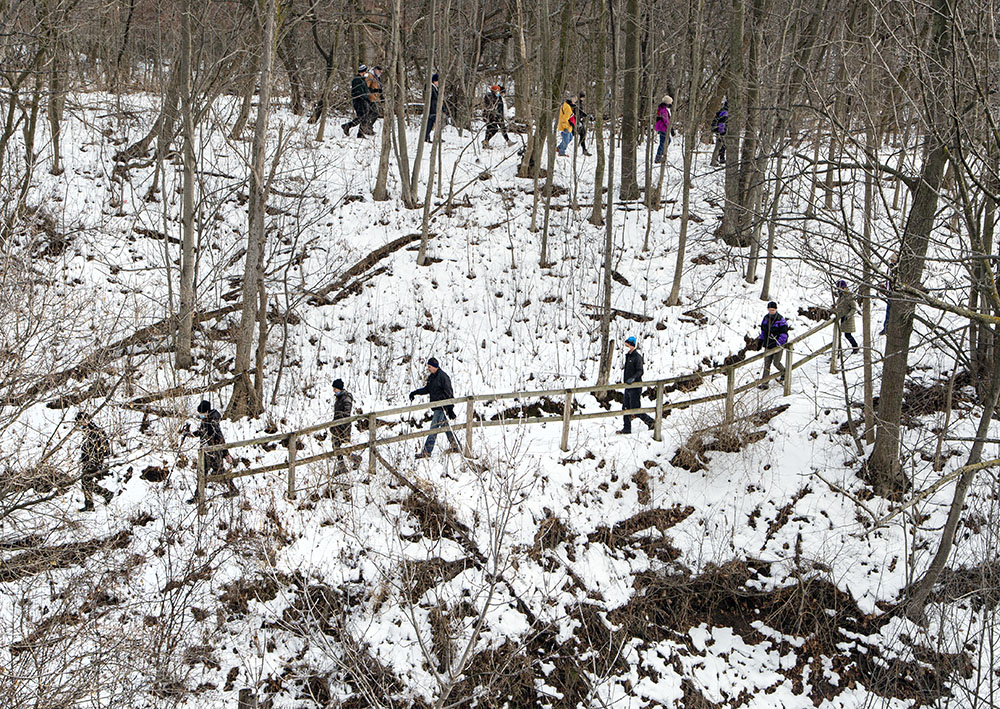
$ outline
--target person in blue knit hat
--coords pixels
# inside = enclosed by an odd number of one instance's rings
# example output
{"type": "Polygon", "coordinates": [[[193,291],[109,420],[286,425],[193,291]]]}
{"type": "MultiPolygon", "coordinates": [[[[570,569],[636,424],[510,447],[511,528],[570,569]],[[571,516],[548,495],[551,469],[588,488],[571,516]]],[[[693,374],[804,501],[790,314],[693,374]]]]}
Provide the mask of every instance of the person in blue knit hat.
{"type": "MultiPolygon", "coordinates": [[[[637,339],[633,336],[629,336],[625,341],[626,353],[624,365],[624,383],[630,384],[642,381],[643,369],[643,358],[637,349],[637,339]]],[[[623,397],[623,411],[641,407],[640,399],[641,387],[625,389],[623,397]]],[[[631,434],[631,421],[633,417],[637,417],[646,423],[651,430],[654,426],[654,419],[646,413],[637,415],[625,414],[623,428],[616,433],[623,434],[631,434]]]]}

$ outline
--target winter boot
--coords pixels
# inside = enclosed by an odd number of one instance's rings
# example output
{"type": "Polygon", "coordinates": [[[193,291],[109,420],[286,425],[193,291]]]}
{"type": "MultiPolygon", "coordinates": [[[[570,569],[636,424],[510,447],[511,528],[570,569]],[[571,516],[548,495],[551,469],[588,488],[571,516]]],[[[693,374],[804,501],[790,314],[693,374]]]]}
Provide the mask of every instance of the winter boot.
{"type": "Polygon", "coordinates": [[[345,137],[349,137],[350,133],[350,127],[349,123],[344,123],[346,124],[341,124],[341,127],[344,133],[345,137]]]}
{"type": "Polygon", "coordinates": [[[430,458],[430,453],[424,450],[422,450],[415,455],[415,459],[423,459],[430,458]]]}
{"type": "Polygon", "coordinates": [[[486,140],[485,139],[482,143],[482,148],[485,149],[489,149],[490,147],[489,142],[486,140]]]}
{"type": "Polygon", "coordinates": [[[77,511],[83,512],[92,511],[95,509],[92,500],[87,500],[83,506],[77,511]]]}
{"type": "Polygon", "coordinates": [[[104,499],[106,505],[110,503],[113,498],[113,492],[106,490],[102,490],[101,493],[104,499]]]}

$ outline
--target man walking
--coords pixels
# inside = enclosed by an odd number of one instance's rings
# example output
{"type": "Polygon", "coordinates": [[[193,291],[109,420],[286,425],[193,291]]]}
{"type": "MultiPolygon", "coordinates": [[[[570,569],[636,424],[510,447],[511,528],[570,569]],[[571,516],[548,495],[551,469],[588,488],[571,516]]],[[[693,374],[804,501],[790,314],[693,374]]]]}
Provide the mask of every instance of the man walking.
{"type": "MultiPolygon", "coordinates": [[[[788,325],[786,319],[778,313],[776,302],[772,301],[767,304],[767,313],[762,320],[760,333],[758,339],[758,349],[763,349],[768,352],[764,359],[764,365],[762,378],[768,378],[772,363],[783,378],[785,368],[781,361],[783,352],[782,347],[786,344],[788,337],[788,325]]],[[[764,382],[760,385],[760,389],[767,389],[770,382],[764,382]]]]}
{"type": "Polygon", "coordinates": [[[493,85],[484,98],[484,116],[486,121],[485,134],[482,147],[488,149],[491,138],[499,131],[509,146],[513,145],[506,130],[504,113],[505,109],[503,99],[505,91],[504,85],[493,85]]]}
{"type": "MultiPolygon", "coordinates": [[[[624,364],[624,376],[623,381],[627,384],[641,382],[643,373],[643,358],[636,348],[637,340],[633,335],[624,340],[627,351],[624,364]]],[[[641,407],[640,397],[642,388],[638,387],[624,390],[623,399],[623,411],[641,407]]],[[[623,434],[631,434],[631,421],[633,417],[637,417],[646,423],[650,430],[654,428],[654,418],[644,413],[639,415],[625,414],[623,428],[616,433],[623,434]]]]}
{"type": "MultiPolygon", "coordinates": [[[[353,406],[353,395],[345,390],[343,379],[334,379],[333,386],[335,398],[334,409],[334,415],[335,419],[349,418],[352,414],[353,406]]],[[[342,448],[350,445],[350,439],[351,423],[343,423],[331,427],[333,441],[335,448],[342,448]]],[[[347,472],[343,454],[337,454],[338,472],[347,472]]]]}
{"type": "Polygon", "coordinates": [[[365,80],[368,92],[369,107],[364,121],[361,126],[366,134],[370,136],[374,136],[374,123],[381,116],[382,83],[381,79],[383,72],[382,66],[375,66],[369,73],[365,75],[365,80]]]}
{"type": "Polygon", "coordinates": [[[712,122],[712,132],[716,134],[716,143],[710,164],[711,166],[726,165],[726,159],[725,135],[727,130],[728,116],[728,99],[724,99],[721,108],[716,114],[712,122]]]}
{"type": "Polygon", "coordinates": [[[108,471],[106,460],[110,453],[110,441],[104,430],[94,423],[90,414],[82,411],[76,415],[76,422],[83,435],[83,441],[81,447],[81,486],[84,494],[85,504],[79,511],[94,511],[93,496],[95,492],[101,495],[106,505],[112,500],[113,493],[98,484],[98,480],[106,475],[108,471]]]}
{"type": "Polygon", "coordinates": [[[359,127],[358,138],[364,137],[365,127],[370,106],[368,85],[365,77],[368,71],[367,65],[360,63],[357,74],[352,80],[350,86],[350,96],[356,116],[350,121],[341,125],[345,136],[349,136],[351,128],[359,127]]]}
{"type": "MultiPolygon", "coordinates": [[[[201,422],[199,428],[193,433],[200,438],[201,447],[220,445],[226,442],[221,427],[221,415],[219,411],[213,408],[208,400],[202,400],[197,407],[197,413],[201,422]]],[[[230,454],[224,450],[205,451],[205,472],[206,476],[221,474],[224,470],[224,461],[233,462],[230,454]]],[[[223,497],[235,497],[239,492],[232,479],[227,479],[228,488],[223,497]]],[[[197,498],[193,496],[186,501],[190,504],[195,502],[197,498]]]]}
{"type": "Polygon", "coordinates": [[[573,132],[576,119],[574,112],[574,101],[572,97],[567,97],[561,107],[557,127],[560,136],[560,140],[557,149],[557,154],[564,157],[567,156],[567,149],[573,137],[573,132]]]}
{"type": "MultiPolygon", "coordinates": [[[[427,369],[429,373],[425,386],[409,393],[411,403],[417,395],[429,395],[431,402],[447,400],[454,398],[451,381],[448,375],[439,367],[439,361],[432,356],[427,362],[427,369]]],[[[454,420],[456,416],[452,404],[432,408],[433,415],[430,428],[433,431],[446,425],[445,417],[454,420]]],[[[427,438],[421,452],[416,455],[416,459],[429,458],[433,450],[437,434],[432,432],[427,438]]],[[[447,434],[450,446],[447,452],[461,452],[461,448],[456,437],[449,427],[447,434]]]]}
{"type": "Polygon", "coordinates": [[[576,131],[578,144],[582,152],[586,156],[592,155],[588,150],[586,144],[587,129],[586,122],[588,115],[585,111],[583,105],[583,101],[585,94],[582,90],[578,95],[574,112],[577,117],[576,131]]]}
{"type": "Polygon", "coordinates": [[[439,95],[439,89],[438,85],[439,79],[439,74],[433,73],[431,83],[431,94],[429,112],[427,127],[425,134],[425,142],[432,143],[432,132],[436,123],[439,95]]]}
{"type": "Polygon", "coordinates": [[[852,347],[852,353],[858,353],[859,346],[854,336],[856,330],[855,317],[857,310],[857,302],[852,292],[848,289],[846,280],[842,279],[837,281],[835,292],[835,313],[839,320],[839,328],[841,333],[848,341],[852,347]]]}

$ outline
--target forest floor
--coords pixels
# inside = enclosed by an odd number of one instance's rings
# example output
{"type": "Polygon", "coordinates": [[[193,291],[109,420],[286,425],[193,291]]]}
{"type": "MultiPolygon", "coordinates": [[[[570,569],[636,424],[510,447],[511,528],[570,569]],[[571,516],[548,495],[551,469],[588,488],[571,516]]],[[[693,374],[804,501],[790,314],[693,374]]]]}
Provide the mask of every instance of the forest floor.
{"type": "MultiPolygon", "coordinates": [[[[113,154],[145,131],[153,118],[149,97],[133,96],[118,119],[107,96],[84,95],[80,115],[63,130],[65,173],[38,175],[32,189],[36,229],[21,236],[34,281],[30,306],[60,325],[30,341],[29,366],[51,375],[9,396],[2,447],[19,451],[3,482],[59,491],[51,501],[7,516],[0,534],[0,666],[31,678],[30,668],[65,663],[59,677],[104,651],[115,655],[88,690],[100,706],[135,691],[134,706],[232,707],[244,687],[279,707],[435,706],[447,688],[451,701],[493,707],[818,707],[972,705],[999,680],[996,593],[984,592],[982,561],[995,546],[996,480],[984,473],[973,487],[952,559],[949,590],[937,595],[923,627],[895,613],[895,604],[933,555],[950,500],[950,485],[878,526],[900,503],[875,496],[859,473],[863,459],[846,429],[845,382],[856,422],[862,398],[861,354],[848,355],[843,380],[821,356],[796,372],[792,396],[753,389],[736,400],[738,423],[723,427],[721,403],[672,411],[658,443],[639,421],[631,436],[616,436],[618,418],[575,423],[568,453],[559,451],[559,424],[476,430],[473,461],[445,454],[443,438],[430,461],[414,461],[417,442],[387,448],[374,476],[363,466],[338,473],[334,462],[299,467],[297,500],[286,500],[283,472],[240,479],[236,499],[212,498],[204,518],[183,501],[193,493],[195,442],[178,434],[203,396],[223,410],[228,396],[245,244],[248,140],[209,133],[200,145],[198,309],[193,370],[174,369],[166,320],[176,299],[180,200],[178,160],[165,160],[160,192],[150,194],[156,163],[134,167],[122,184],[112,180],[113,154]],[[113,435],[112,504],[82,514],[80,488],[64,484],[79,465],[73,414],[83,406],[113,435]]],[[[403,208],[394,164],[388,202],[371,200],[381,139],[344,138],[334,116],[323,143],[301,119],[280,111],[272,122],[272,147],[285,140],[269,203],[267,269],[271,314],[263,417],[222,424],[231,441],[333,420],[333,379],[343,378],[360,412],[406,405],[408,392],[422,385],[430,355],[451,375],[456,395],[583,386],[596,382],[603,229],[588,223],[595,157],[557,159],[548,237],[550,265],[539,267],[540,231],[531,231],[532,181],[516,177],[516,146],[482,150],[479,135],[444,128],[442,205],[454,184],[454,204],[431,217],[428,266],[415,265],[423,210],[403,208]]],[[[710,369],[743,350],[765,311],[759,288],[742,277],[747,254],[716,239],[724,175],[707,163],[712,146],[698,146],[681,307],[667,307],[680,223],[681,144],[670,146],[660,210],[616,204],[612,337],[638,337],[648,380],[710,369]]],[[[786,170],[788,186],[778,212],[772,297],[797,334],[831,306],[831,282],[857,269],[830,223],[855,217],[856,195],[846,190],[830,219],[802,227],[811,171],[803,164],[786,170]]],[[[964,463],[966,448],[945,445],[945,471],[932,471],[942,387],[954,364],[929,343],[914,353],[905,442],[915,491],[964,463]]],[[[970,384],[960,378],[950,434],[974,435],[976,415],[970,384]]],[[[286,449],[272,445],[234,450],[237,469],[280,461],[286,449]]],[[[877,217],[885,253],[905,214],[890,209],[877,217]]],[[[429,415],[386,422],[400,433],[427,427],[429,415]]],[[[42,693],[37,676],[16,685],[14,700],[42,693]]],[[[305,440],[302,456],[330,445],[323,432],[305,440]]],[[[702,381],[700,391],[725,391],[725,378],[702,381]]],[[[931,267],[929,282],[950,280],[952,273],[931,267]]],[[[580,409],[598,411],[602,402],[581,396],[580,409]]],[[[832,336],[827,329],[809,342],[819,348],[832,336]]],[[[873,322],[879,329],[883,303],[874,302],[873,322]]],[[[503,412],[499,405],[477,411],[484,418],[503,412]]]]}

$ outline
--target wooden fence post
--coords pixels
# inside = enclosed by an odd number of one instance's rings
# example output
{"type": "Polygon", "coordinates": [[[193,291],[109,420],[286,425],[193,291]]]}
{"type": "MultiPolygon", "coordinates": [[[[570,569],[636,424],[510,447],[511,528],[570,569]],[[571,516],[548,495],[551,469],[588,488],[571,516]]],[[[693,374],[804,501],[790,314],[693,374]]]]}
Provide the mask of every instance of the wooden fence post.
{"type": "Polygon", "coordinates": [[[783,395],[786,397],[792,394],[791,388],[793,369],[793,350],[794,344],[790,342],[786,345],[785,354],[785,371],[783,377],[784,382],[783,395]]]}
{"type": "Polygon", "coordinates": [[[205,498],[206,479],[205,462],[205,454],[203,449],[199,448],[197,456],[197,469],[196,496],[198,515],[204,515],[206,511],[205,498]]]}
{"type": "Polygon", "coordinates": [[[287,499],[294,500],[296,496],[295,491],[296,479],[295,475],[296,469],[296,465],[298,436],[294,433],[289,436],[288,445],[288,454],[287,499]]]}
{"type": "Polygon", "coordinates": [[[658,442],[662,441],[662,424],[664,408],[664,386],[663,382],[656,383],[656,408],[653,439],[658,442]]]}
{"type": "Polygon", "coordinates": [[[726,374],[727,378],[727,387],[725,403],[725,424],[733,423],[734,417],[735,375],[735,366],[730,365],[727,370],[726,374]]]}
{"type": "Polygon", "coordinates": [[[835,319],[833,327],[833,340],[831,350],[830,374],[836,374],[838,371],[838,362],[840,342],[840,332],[839,319],[835,319]]]}
{"type": "Polygon", "coordinates": [[[474,407],[474,397],[470,396],[467,401],[466,414],[466,428],[465,435],[466,439],[465,444],[465,453],[466,457],[472,457],[472,443],[473,429],[474,407]]]}
{"type": "Polygon", "coordinates": [[[369,434],[369,475],[374,475],[376,471],[376,415],[374,412],[369,414],[368,418],[369,434]]]}
{"type": "Polygon", "coordinates": [[[569,452],[569,441],[571,418],[573,395],[571,390],[566,390],[563,415],[563,425],[560,450],[564,452],[569,452]]]}

